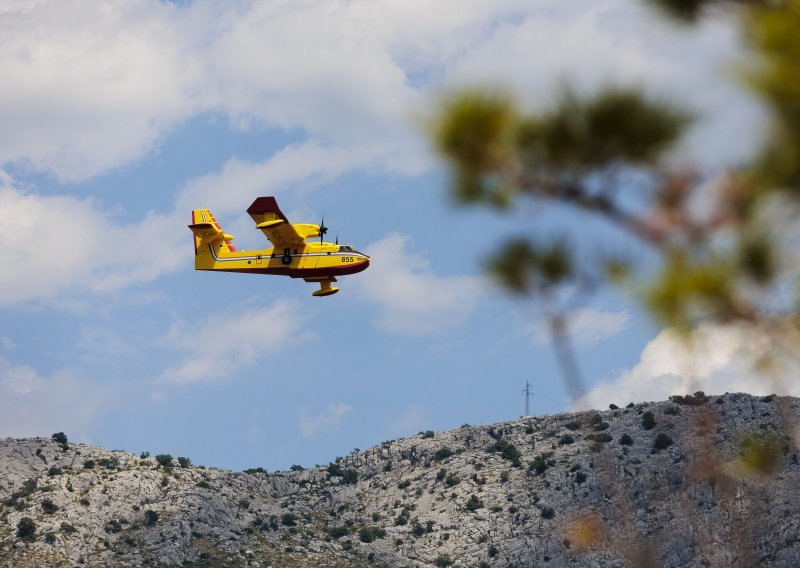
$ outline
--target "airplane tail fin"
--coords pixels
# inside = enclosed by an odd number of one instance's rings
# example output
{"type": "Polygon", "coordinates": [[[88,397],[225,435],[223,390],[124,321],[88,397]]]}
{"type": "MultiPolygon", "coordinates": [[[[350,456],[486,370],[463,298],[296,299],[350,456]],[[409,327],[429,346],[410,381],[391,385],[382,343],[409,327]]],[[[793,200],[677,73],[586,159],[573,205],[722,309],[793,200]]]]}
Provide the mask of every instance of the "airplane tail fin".
{"type": "Polygon", "coordinates": [[[195,252],[195,269],[213,269],[216,262],[214,258],[219,253],[237,252],[231,241],[235,238],[224,232],[209,209],[197,209],[192,211],[192,223],[188,227],[193,231],[193,241],[195,252]]]}

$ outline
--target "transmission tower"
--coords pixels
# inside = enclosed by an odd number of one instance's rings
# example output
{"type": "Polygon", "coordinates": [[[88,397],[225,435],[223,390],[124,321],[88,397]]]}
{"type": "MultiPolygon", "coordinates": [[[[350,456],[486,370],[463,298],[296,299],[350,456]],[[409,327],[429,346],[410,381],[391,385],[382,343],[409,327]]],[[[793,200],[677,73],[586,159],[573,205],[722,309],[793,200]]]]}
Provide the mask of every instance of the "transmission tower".
{"type": "Polygon", "coordinates": [[[530,416],[529,407],[529,399],[533,394],[530,388],[531,387],[530,383],[526,379],[526,387],[522,392],[525,396],[525,416],[530,416]]]}

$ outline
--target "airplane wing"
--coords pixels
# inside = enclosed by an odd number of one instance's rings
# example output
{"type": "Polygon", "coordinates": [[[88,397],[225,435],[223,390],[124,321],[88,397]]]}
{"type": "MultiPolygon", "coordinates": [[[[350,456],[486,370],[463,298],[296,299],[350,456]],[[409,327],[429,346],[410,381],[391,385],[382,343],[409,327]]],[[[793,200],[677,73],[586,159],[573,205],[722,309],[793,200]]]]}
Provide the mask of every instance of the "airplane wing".
{"type": "Polygon", "coordinates": [[[248,209],[247,213],[254,219],[257,228],[261,230],[272,243],[276,249],[295,248],[305,246],[305,239],[288,220],[279,208],[274,197],[258,197],[248,209]]]}

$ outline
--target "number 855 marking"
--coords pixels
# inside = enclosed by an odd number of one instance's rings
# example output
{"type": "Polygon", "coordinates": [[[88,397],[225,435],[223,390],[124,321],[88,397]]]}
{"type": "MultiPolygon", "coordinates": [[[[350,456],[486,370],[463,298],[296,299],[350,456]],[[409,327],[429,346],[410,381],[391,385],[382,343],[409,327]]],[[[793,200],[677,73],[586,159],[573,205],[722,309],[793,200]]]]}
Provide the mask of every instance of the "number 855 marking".
{"type": "Polygon", "coordinates": [[[341,262],[344,263],[350,263],[354,262],[354,257],[350,256],[343,256],[339,258],[341,258],[341,262]]]}

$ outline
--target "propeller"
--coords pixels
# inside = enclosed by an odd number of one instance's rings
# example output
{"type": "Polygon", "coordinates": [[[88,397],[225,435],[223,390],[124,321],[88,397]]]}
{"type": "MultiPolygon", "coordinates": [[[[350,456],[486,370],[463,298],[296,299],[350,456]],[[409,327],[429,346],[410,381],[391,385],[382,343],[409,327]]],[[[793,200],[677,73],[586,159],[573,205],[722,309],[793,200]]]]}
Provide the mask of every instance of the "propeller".
{"type": "Polygon", "coordinates": [[[324,214],[319,228],[320,242],[321,245],[323,241],[323,235],[328,232],[328,228],[324,226],[324,214]]]}
{"type": "Polygon", "coordinates": [[[336,235],[336,243],[334,244],[338,245],[339,244],[338,241],[338,232],[336,235]]]}

